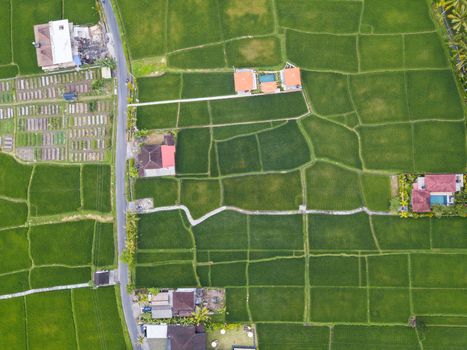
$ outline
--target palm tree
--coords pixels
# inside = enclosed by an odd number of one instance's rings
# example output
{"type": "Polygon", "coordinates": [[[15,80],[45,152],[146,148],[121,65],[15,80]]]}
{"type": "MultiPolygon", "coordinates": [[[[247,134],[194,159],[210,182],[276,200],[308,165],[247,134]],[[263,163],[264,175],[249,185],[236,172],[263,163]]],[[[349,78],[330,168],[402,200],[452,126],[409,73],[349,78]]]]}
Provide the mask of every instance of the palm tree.
{"type": "Polygon", "coordinates": [[[457,32],[467,31],[467,9],[465,4],[462,4],[462,5],[453,9],[451,13],[447,16],[451,21],[452,25],[452,28],[457,32]]]}
{"type": "Polygon", "coordinates": [[[196,306],[195,310],[192,314],[195,325],[199,325],[203,323],[205,323],[210,320],[209,311],[206,307],[203,306],[202,308],[198,306],[196,306]]]}
{"type": "Polygon", "coordinates": [[[145,339],[144,336],[140,335],[139,335],[137,339],[138,346],[139,345],[143,345],[145,339]]]}

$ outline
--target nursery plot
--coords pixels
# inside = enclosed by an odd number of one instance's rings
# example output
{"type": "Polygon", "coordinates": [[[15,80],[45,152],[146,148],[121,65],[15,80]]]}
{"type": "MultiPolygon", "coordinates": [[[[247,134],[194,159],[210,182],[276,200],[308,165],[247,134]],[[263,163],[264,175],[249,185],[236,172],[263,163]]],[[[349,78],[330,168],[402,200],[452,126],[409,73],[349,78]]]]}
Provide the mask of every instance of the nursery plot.
{"type": "Polygon", "coordinates": [[[358,32],[359,28],[360,15],[363,4],[356,2],[324,1],[310,2],[304,1],[294,2],[293,5],[287,0],[279,0],[277,4],[280,25],[289,28],[312,32],[339,33],[354,33],[358,32]]]}
{"type": "Polygon", "coordinates": [[[315,326],[306,326],[299,324],[291,324],[283,323],[279,324],[259,323],[256,327],[258,334],[259,347],[264,350],[273,350],[278,348],[285,349],[293,343],[294,349],[301,350],[328,350],[330,347],[329,342],[330,338],[329,333],[330,332],[328,327],[315,326]]]}
{"type": "Polygon", "coordinates": [[[138,97],[141,102],[145,102],[180,99],[181,83],[181,74],[176,74],[168,73],[158,77],[147,77],[138,79],[138,86],[139,88],[138,97]]]}
{"type": "Polygon", "coordinates": [[[215,126],[217,124],[232,123],[285,119],[296,117],[307,113],[307,107],[303,96],[300,92],[272,95],[261,95],[248,98],[234,99],[210,102],[212,113],[212,122],[215,126]]]}
{"type": "Polygon", "coordinates": [[[368,216],[362,212],[358,214],[345,216],[309,215],[309,229],[308,231],[311,251],[316,250],[334,251],[363,250],[373,250],[376,248],[372,236],[368,216]]]}
{"type": "Polygon", "coordinates": [[[179,110],[179,103],[174,103],[172,104],[154,105],[139,107],[137,109],[138,118],[137,119],[137,126],[139,130],[144,129],[148,130],[153,129],[159,129],[174,128],[176,127],[178,110],[179,110]]]}
{"type": "Polygon", "coordinates": [[[167,19],[168,23],[168,47],[169,51],[220,41],[221,35],[219,13],[217,2],[213,0],[190,0],[186,1],[175,1],[169,2],[167,19]]]}
{"type": "Polygon", "coordinates": [[[347,73],[348,72],[356,72],[358,68],[356,39],[356,35],[308,34],[291,30],[286,30],[286,47],[289,59],[296,64],[304,69],[317,70],[330,70],[347,73]]]}
{"type": "Polygon", "coordinates": [[[403,37],[400,35],[386,35],[382,36],[368,35],[361,35],[359,38],[359,51],[361,59],[360,65],[363,71],[368,71],[388,69],[397,69],[403,68],[404,59],[403,42],[403,37]]]}
{"type": "Polygon", "coordinates": [[[306,169],[307,195],[307,207],[311,209],[341,210],[354,209],[362,206],[362,197],[360,191],[359,177],[358,173],[346,169],[326,162],[318,162],[306,169]]]}
{"type": "Polygon", "coordinates": [[[304,299],[304,291],[303,287],[249,287],[249,308],[250,308],[253,321],[257,322],[266,321],[279,321],[288,322],[303,321],[304,299]]]}
{"type": "Polygon", "coordinates": [[[330,288],[326,287],[315,287],[310,289],[311,298],[310,307],[310,316],[312,321],[323,322],[363,322],[367,321],[367,293],[366,288],[362,288],[342,287],[338,288],[334,287],[330,288]]]}
{"type": "Polygon", "coordinates": [[[382,250],[389,250],[430,249],[430,219],[426,218],[421,218],[417,221],[411,220],[400,220],[400,218],[396,216],[372,216],[371,218],[376,236],[382,250]]]}
{"type": "Polygon", "coordinates": [[[302,191],[299,171],[281,174],[252,175],[237,177],[230,177],[222,180],[224,191],[224,204],[251,210],[296,210],[302,203],[302,191]]]}
{"type": "Polygon", "coordinates": [[[209,169],[208,167],[209,161],[209,149],[211,145],[211,131],[207,128],[200,128],[198,129],[189,129],[181,130],[178,134],[177,141],[176,164],[176,170],[177,174],[192,174],[207,173],[209,169]]]}
{"type": "Polygon", "coordinates": [[[361,264],[358,257],[325,256],[311,256],[309,263],[309,278],[311,286],[359,286],[359,282],[361,278],[360,268],[361,264]]]}
{"type": "Polygon", "coordinates": [[[0,235],[0,274],[24,269],[28,269],[31,265],[31,263],[28,252],[29,244],[27,236],[27,228],[20,228],[18,229],[14,229],[2,231],[0,235]]]}
{"type": "Polygon", "coordinates": [[[309,136],[312,144],[315,155],[319,158],[332,159],[330,160],[341,162],[347,165],[357,168],[361,168],[361,162],[359,156],[359,149],[358,138],[356,133],[336,123],[312,116],[301,120],[301,124],[309,136]],[[339,139],[339,143],[335,141],[339,139]]]}
{"type": "Polygon", "coordinates": [[[31,213],[35,216],[57,214],[75,211],[81,206],[80,201],[80,167],[47,165],[39,165],[35,167],[30,190],[31,213]]]}
{"type": "Polygon", "coordinates": [[[300,166],[310,161],[311,157],[308,145],[303,135],[295,121],[289,121],[285,125],[262,132],[257,134],[261,153],[261,162],[265,171],[277,170],[276,171],[292,169],[300,166]]]}
{"type": "Polygon", "coordinates": [[[185,179],[181,181],[180,202],[187,206],[190,210],[190,212],[193,217],[197,218],[217,208],[221,205],[221,195],[220,182],[217,180],[197,180],[185,179]]]}
{"type": "Polygon", "coordinates": [[[356,106],[357,112],[363,123],[373,123],[393,121],[407,121],[409,117],[406,99],[404,77],[404,73],[371,73],[373,74],[357,75],[351,77],[351,93],[356,106]]]}
{"type": "Polygon", "coordinates": [[[167,1],[163,0],[145,0],[141,1],[125,0],[119,0],[117,1],[120,14],[123,21],[124,28],[127,39],[126,41],[129,45],[132,59],[163,55],[165,52],[166,41],[165,39],[166,35],[165,31],[166,25],[166,7],[167,1]]]}
{"type": "Polygon", "coordinates": [[[84,165],[82,169],[82,182],[83,186],[82,190],[83,194],[83,209],[88,210],[94,210],[102,212],[111,212],[111,168],[107,165],[84,165]]]}
{"type": "Polygon", "coordinates": [[[135,183],[135,198],[139,199],[146,198],[152,198],[154,202],[154,207],[172,205],[177,202],[178,194],[178,181],[172,178],[156,177],[154,178],[138,178],[135,183]]]}
{"type": "Polygon", "coordinates": [[[411,126],[408,124],[392,124],[394,125],[374,126],[364,126],[357,128],[361,137],[362,153],[365,166],[371,169],[380,169],[398,171],[413,171],[412,137],[411,126]]]}
{"type": "Polygon", "coordinates": [[[21,198],[26,199],[28,190],[29,181],[31,177],[32,167],[19,163],[12,157],[6,154],[0,153],[0,169],[7,169],[9,170],[0,172],[0,194],[3,196],[15,198],[21,198]]]}
{"type": "Polygon", "coordinates": [[[366,173],[361,176],[361,179],[364,197],[366,207],[372,210],[381,211],[387,211],[389,208],[391,197],[390,179],[389,176],[375,175],[366,173]]]}
{"type": "Polygon", "coordinates": [[[442,46],[441,39],[436,31],[432,33],[412,34],[405,35],[405,62],[407,68],[448,68],[448,61],[442,46]]]}
{"type": "Polygon", "coordinates": [[[223,37],[227,39],[249,35],[262,35],[274,32],[273,1],[269,0],[257,0],[244,2],[244,0],[220,0],[219,3],[220,8],[223,33],[223,37]]]}
{"type": "Polygon", "coordinates": [[[278,37],[272,36],[273,37],[250,38],[242,39],[226,43],[226,53],[228,66],[242,67],[277,66],[284,64],[281,52],[281,42],[278,37]]]}
{"type": "Polygon", "coordinates": [[[178,51],[168,56],[168,65],[173,68],[188,69],[205,69],[222,68],[226,66],[224,51],[224,44],[217,44],[203,47],[199,47],[187,50],[178,51]]]}
{"type": "Polygon", "coordinates": [[[409,289],[370,289],[370,322],[387,322],[402,323],[406,322],[410,315],[409,289]]]}
{"type": "Polygon", "coordinates": [[[422,122],[414,124],[413,129],[414,141],[414,152],[415,170],[422,172],[462,172],[465,167],[465,161],[466,157],[465,148],[465,125],[464,121],[454,122],[440,122],[432,121],[430,122],[422,122]]]}
{"type": "Polygon", "coordinates": [[[269,249],[273,250],[278,249],[303,249],[303,219],[301,215],[286,215],[282,216],[249,216],[250,242],[250,249],[269,249]]]}
{"type": "Polygon", "coordinates": [[[408,2],[404,0],[393,0],[388,2],[384,2],[377,0],[369,0],[365,1],[362,21],[362,25],[368,28],[370,33],[400,33],[426,31],[434,30],[434,26],[429,14],[429,9],[425,0],[415,0],[408,2]]]}
{"type": "Polygon", "coordinates": [[[311,104],[314,108],[313,112],[324,115],[333,115],[343,113],[347,113],[353,111],[352,103],[350,98],[347,79],[348,79],[346,75],[336,73],[320,72],[302,71],[302,76],[303,84],[308,94],[311,104]]]}
{"type": "Polygon", "coordinates": [[[249,136],[240,137],[225,141],[216,143],[219,161],[220,172],[222,175],[239,173],[256,172],[260,171],[262,169],[258,147],[258,141],[256,135],[251,135],[249,136]]]}
{"type": "Polygon", "coordinates": [[[81,221],[35,226],[31,227],[29,235],[31,243],[31,255],[36,265],[43,265],[60,264],[70,266],[87,265],[91,264],[92,256],[92,250],[94,231],[94,221],[81,221]]]}
{"type": "Polygon", "coordinates": [[[0,228],[7,227],[19,226],[25,224],[28,217],[28,206],[26,202],[14,202],[9,200],[5,200],[0,198],[0,217],[1,219],[0,224],[0,228]]]}
{"type": "Polygon", "coordinates": [[[411,119],[458,119],[463,118],[463,111],[461,102],[455,81],[450,70],[436,70],[422,71],[409,71],[406,73],[407,79],[408,99],[411,116],[411,119]]]}
{"type": "Polygon", "coordinates": [[[181,211],[167,211],[169,212],[152,213],[139,216],[138,229],[139,233],[138,240],[138,247],[141,249],[173,249],[192,248],[193,245],[190,233],[182,221],[181,211]]]}

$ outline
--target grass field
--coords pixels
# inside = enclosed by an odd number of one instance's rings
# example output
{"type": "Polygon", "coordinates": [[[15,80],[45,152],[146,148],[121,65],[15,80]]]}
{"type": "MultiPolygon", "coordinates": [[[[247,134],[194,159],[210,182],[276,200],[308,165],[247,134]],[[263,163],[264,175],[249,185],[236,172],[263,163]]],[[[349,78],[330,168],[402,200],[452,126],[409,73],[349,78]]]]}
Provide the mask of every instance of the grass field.
{"type": "MultiPolygon", "coordinates": [[[[362,208],[389,213],[391,194],[390,176],[402,172],[465,172],[466,146],[465,111],[438,28],[426,0],[301,1],[273,0],[249,1],[233,0],[193,1],[176,3],[151,2],[142,18],[152,12],[167,29],[154,30],[154,34],[132,32],[139,38],[129,42],[130,56],[164,59],[168,72],[165,76],[140,79],[140,99],[147,101],[233,94],[232,69],[238,67],[278,68],[287,61],[300,67],[304,92],[143,108],[138,115],[140,128],[177,128],[177,175],[174,179],[136,180],[136,197],[153,197],[156,207],[177,204],[186,205],[195,219],[223,205],[254,211],[279,211],[282,216],[256,212],[248,214],[225,210],[192,227],[181,210],[141,216],[136,275],[137,286],[191,286],[226,287],[226,321],[256,323],[259,348],[264,349],[384,349],[465,349],[467,340],[462,331],[467,317],[465,220],[458,218],[404,220],[392,215],[332,213],[362,208]],[[405,325],[412,314],[425,321],[428,330],[416,332],[405,325]],[[160,43],[157,53],[142,43],[145,35],[160,43]],[[303,214],[299,207],[328,213],[303,214]],[[193,25],[204,16],[203,26],[193,25]]],[[[128,30],[128,15],[123,13],[127,33],[138,27],[149,28],[156,25],[139,23],[128,30]]],[[[138,13],[145,10],[127,0],[119,0],[138,13]]]]}

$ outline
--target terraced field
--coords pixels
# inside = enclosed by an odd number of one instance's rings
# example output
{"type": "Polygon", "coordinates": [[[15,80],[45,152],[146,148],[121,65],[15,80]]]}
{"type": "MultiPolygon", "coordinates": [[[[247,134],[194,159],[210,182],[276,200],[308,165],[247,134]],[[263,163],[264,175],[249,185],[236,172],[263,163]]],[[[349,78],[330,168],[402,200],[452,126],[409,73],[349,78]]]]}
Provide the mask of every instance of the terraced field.
{"type": "Polygon", "coordinates": [[[244,2],[233,0],[175,2],[118,0],[134,71],[138,77],[140,102],[233,94],[232,66],[278,69],[288,60],[302,69],[303,92],[237,99],[138,107],[138,128],[177,131],[176,178],[136,179],[133,198],[153,198],[156,212],[140,215],[137,263],[134,277],[137,286],[174,287],[192,286],[225,287],[227,291],[227,322],[256,322],[261,350],[283,348],[320,349],[460,349],[466,346],[467,298],[465,221],[459,218],[404,220],[396,216],[362,212],[351,215],[328,215],[363,207],[388,214],[391,196],[390,175],[402,172],[463,172],[466,168],[465,112],[441,37],[442,31],[434,21],[428,1],[289,1],[285,0],[244,2]],[[195,220],[224,205],[250,211],[246,214],[228,210],[192,223],[181,210],[157,212],[157,206],[185,205],[195,220]],[[407,321],[414,314],[428,326],[424,332],[408,328],[407,321]],[[299,205],[307,206],[309,213],[299,213],[299,205]],[[266,215],[265,211],[279,211],[279,215],[266,215]],[[315,210],[325,210],[325,214],[310,213],[315,210]],[[165,70],[162,77],[150,76],[165,70]]]}

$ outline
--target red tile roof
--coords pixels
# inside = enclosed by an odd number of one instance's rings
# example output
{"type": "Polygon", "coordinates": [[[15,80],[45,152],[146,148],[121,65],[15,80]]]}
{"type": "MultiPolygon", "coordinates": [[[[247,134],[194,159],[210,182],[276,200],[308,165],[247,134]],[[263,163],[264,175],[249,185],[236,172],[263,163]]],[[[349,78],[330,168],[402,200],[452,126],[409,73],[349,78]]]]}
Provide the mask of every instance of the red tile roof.
{"type": "Polygon", "coordinates": [[[162,160],[162,166],[163,168],[167,168],[175,166],[175,146],[171,145],[163,145],[161,146],[162,160]]]}
{"type": "Polygon", "coordinates": [[[456,192],[456,174],[439,174],[437,175],[425,175],[425,187],[427,191],[432,192],[456,192]]]}
{"type": "Polygon", "coordinates": [[[414,188],[412,191],[412,199],[411,197],[412,211],[415,212],[429,212],[430,210],[430,195],[429,191],[425,190],[421,190],[414,188]]]}
{"type": "Polygon", "coordinates": [[[290,86],[296,86],[301,85],[300,69],[295,67],[293,68],[288,68],[284,69],[284,81],[285,85],[290,86]]]}
{"type": "Polygon", "coordinates": [[[261,83],[260,87],[262,92],[265,93],[272,93],[276,91],[277,87],[278,87],[276,82],[263,82],[265,83],[261,83]]]}
{"type": "Polygon", "coordinates": [[[240,72],[235,72],[234,75],[235,91],[239,92],[252,90],[254,87],[254,73],[251,71],[238,71],[240,72]]]}

